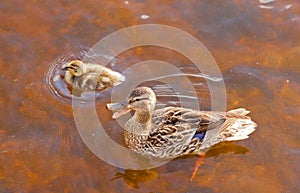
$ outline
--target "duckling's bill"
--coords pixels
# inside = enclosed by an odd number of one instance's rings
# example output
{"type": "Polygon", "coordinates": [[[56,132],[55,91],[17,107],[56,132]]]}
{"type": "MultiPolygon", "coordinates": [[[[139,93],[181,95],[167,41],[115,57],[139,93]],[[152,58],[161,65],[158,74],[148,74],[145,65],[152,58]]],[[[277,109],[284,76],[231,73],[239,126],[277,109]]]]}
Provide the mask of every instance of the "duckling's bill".
{"type": "Polygon", "coordinates": [[[129,108],[124,102],[122,103],[110,103],[106,104],[107,109],[114,111],[115,111],[112,117],[114,119],[116,119],[126,114],[132,110],[133,109],[129,108]]]}

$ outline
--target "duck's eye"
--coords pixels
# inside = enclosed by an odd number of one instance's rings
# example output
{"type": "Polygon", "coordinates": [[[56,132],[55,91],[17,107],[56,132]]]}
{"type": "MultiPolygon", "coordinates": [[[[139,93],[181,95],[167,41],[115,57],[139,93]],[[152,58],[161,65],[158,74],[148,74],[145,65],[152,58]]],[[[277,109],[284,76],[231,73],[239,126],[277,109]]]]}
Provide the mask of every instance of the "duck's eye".
{"type": "Polygon", "coordinates": [[[69,65],[75,68],[78,67],[73,63],[72,63],[69,65]]]}
{"type": "Polygon", "coordinates": [[[136,99],[135,100],[135,101],[139,101],[142,100],[138,98],[136,99]]]}

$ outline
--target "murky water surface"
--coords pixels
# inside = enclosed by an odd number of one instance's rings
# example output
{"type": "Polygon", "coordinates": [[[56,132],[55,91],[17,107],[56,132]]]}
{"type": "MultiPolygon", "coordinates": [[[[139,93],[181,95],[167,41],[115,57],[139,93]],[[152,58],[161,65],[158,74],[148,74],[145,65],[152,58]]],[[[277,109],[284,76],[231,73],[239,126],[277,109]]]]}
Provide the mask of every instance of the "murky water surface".
{"type": "MultiPolygon", "coordinates": [[[[300,2],[296,0],[276,0],[188,1],[130,1],[25,1],[6,1],[0,3],[0,44],[1,48],[0,59],[0,105],[1,109],[0,140],[0,192],[190,192],[259,192],[288,193],[299,192],[300,157],[300,96],[300,2]],[[98,159],[83,143],[76,129],[71,105],[68,101],[68,91],[64,82],[56,82],[55,87],[59,93],[51,92],[45,80],[49,69],[63,57],[79,57],[83,47],[91,47],[104,36],[124,27],[150,23],[155,23],[173,26],[186,31],[198,38],[211,52],[219,66],[226,84],[228,109],[243,107],[251,110],[251,116],[258,124],[257,131],[248,139],[240,142],[219,144],[207,153],[205,164],[201,166],[191,183],[190,179],[197,157],[188,157],[176,159],[161,167],[142,171],[126,170],[114,167],[98,159]]],[[[135,63],[146,60],[161,60],[169,62],[186,73],[195,74],[199,73],[187,58],[173,51],[162,48],[149,46],[129,50],[119,55],[111,66],[115,70],[122,72],[135,63]]],[[[111,117],[112,113],[105,109],[105,104],[110,102],[111,88],[96,95],[96,107],[99,118],[104,124],[107,134],[118,143],[122,145],[121,129],[111,117]]],[[[203,78],[189,77],[196,89],[201,108],[209,109],[211,104],[209,91],[203,78]]],[[[158,81],[149,83],[160,96],[160,100],[177,105],[178,99],[168,96],[169,89],[158,81]]],[[[180,95],[189,95],[184,92],[180,95]]]]}

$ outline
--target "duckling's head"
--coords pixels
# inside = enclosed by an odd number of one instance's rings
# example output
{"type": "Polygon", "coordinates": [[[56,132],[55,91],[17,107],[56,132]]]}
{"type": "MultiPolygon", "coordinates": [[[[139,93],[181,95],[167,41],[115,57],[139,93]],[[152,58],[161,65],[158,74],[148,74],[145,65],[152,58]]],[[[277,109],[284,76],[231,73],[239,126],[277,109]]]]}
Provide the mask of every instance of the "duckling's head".
{"type": "Polygon", "coordinates": [[[85,72],[85,68],[83,62],[79,60],[74,60],[70,62],[69,62],[65,68],[63,68],[63,70],[67,70],[74,76],[82,76],[85,72]]]}
{"type": "Polygon", "coordinates": [[[106,105],[106,107],[110,110],[117,111],[113,114],[113,118],[115,119],[131,111],[136,111],[136,113],[147,113],[151,114],[155,107],[156,102],[156,98],[155,94],[151,88],[147,87],[138,87],[131,91],[131,92],[123,103],[111,103],[106,105]]]}

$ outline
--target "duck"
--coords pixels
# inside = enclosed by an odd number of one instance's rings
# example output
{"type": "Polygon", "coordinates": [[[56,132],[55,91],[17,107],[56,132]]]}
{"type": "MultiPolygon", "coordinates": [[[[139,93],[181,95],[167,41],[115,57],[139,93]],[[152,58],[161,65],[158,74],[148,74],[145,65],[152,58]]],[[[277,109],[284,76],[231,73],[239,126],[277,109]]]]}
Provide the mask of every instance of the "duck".
{"type": "Polygon", "coordinates": [[[110,87],[116,86],[120,84],[125,81],[125,77],[123,75],[104,66],[99,64],[90,63],[86,63],[80,60],[72,60],[62,67],[62,70],[66,71],[65,72],[64,81],[69,84],[74,87],[73,88],[86,91],[100,91],[110,87]]]}
{"type": "Polygon", "coordinates": [[[226,112],[208,111],[200,111],[186,108],[170,106],[158,109],[154,109],[157,100],[154,91],[148,87],[138,87],[133,89],[124,101],[120,103],[109,103],[106,105],[107,109],[114,111],[112,118],[116,119],[130,112],[135,112],[125,124],[123,130],[123,138],[126,146],[130,149],[143,156],[160,159],[173,159],[181,156],[190,155],[203,155],[213,146],[221,142],[243,140],[248,138],[250,134],[254,132],[257,125],[248,115],[250,111],[243,108],[234,109],[226,112]]]}

